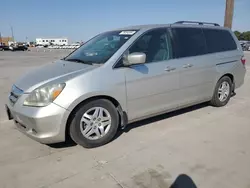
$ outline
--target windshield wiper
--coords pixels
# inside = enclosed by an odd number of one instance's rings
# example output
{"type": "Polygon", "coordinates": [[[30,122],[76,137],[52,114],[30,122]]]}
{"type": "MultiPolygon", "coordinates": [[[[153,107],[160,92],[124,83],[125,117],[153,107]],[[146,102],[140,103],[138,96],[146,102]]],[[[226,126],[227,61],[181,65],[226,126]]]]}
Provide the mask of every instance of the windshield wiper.
{"type": "Polygon", "coordinates": [[[87,64],[92,65],[92,63],[84,61],[80,59],[74,58],[70,59],[64,59],[65,61],[69,61],[79,63],[87,64]]]}

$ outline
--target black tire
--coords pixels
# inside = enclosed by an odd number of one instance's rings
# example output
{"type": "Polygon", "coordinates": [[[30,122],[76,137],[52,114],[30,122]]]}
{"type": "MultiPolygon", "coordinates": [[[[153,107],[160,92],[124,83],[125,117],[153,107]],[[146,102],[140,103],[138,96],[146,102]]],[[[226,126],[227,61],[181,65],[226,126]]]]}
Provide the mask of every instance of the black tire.
{"type": "Polygon", "coordinates": [[[232,80],[227,76],[222,77],[217,83],[214,91],[214,92],[212,100],[210,102],[211,105],[217,107],[221,107],[226,105],[229,101],[230,100],[233,87],[233,85],[232,80]],[[229,85],[230,89],[229,91],[229,95],[227,97],[225,101],[220,101],[219,97],[218,92],[220,86],[223,82],[227,82],[229,85]]]}
{"type": "Polygon", "coordinates": [[[76,142],[78,144],[86,148],[91,148],[101,146],[108,143],[109,142],[113,139],[117,132],[119,124],[119,116],[117,111],[113,103],[108,100],[104,99],[99,99],[97,100],[91,101],[79,107],[74,116],[71,122],[69,130],[69,134],[72,140],[76,142]],[[109,113],[111,117],[111,125],[109,131],[103,137],[96,140],[91,140],[83,136],[81,132],[80,125],[80,121],[84,113],[94,107],[101,107],[106,109],[109,113]]]}

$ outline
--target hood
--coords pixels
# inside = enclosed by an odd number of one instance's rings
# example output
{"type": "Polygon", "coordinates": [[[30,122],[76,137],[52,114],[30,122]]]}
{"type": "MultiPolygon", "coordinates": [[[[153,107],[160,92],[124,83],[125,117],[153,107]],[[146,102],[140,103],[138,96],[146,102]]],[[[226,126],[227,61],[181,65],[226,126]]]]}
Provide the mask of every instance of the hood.
{"type": "Polygon", "coordinates": [[[61,60],[45,65],[37,69],[33,70],[26,74],[18,80],[15,84],[18,88],[22,89],[25,92],[30,92],[34,89],[44,84],[49,82],[60,78],[64,78],[63,82],[66,80],[86,72],[91,70],[97,67],[97,66],[88,65],[79,63],[72,62],[61,60]]]}

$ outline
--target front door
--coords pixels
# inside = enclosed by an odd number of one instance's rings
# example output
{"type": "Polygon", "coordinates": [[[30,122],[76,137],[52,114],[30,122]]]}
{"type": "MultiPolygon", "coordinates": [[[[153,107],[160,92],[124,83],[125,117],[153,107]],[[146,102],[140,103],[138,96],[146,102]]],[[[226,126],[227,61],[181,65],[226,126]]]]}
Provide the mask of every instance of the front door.
{"type": "Polygon", "coordinates": [[[133,120],[157,113],[173,107],[177,105],[178,101],[177,93],[179,88],[179,67],[172,58],[172,50],[170,40],[166,29],[156,29],[148,32],[142,36],[132,45],[128,51],[128,53],[138,52],[142,52],[146,54],[146,64],[134,65],[130,67],[125,70],[127,97],[128,116],[129,120],[133,120]]]}

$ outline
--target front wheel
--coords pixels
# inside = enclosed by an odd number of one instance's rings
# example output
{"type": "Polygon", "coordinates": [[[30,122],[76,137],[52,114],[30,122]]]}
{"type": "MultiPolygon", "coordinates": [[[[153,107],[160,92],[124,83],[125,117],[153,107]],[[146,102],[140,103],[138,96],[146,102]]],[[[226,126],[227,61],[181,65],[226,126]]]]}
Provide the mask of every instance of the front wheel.
{"type": "Polygon", "coordinates": [[[89,148],[97,147],[105,144],[111,141],[115,135],[117,131],[119,122],[119,118],[118,113],[114,105],[109,100],[103,99],[99,99],[97,100],[91,101],[87,103],[82,106],[77,110],[73,119],[70,126],[69,132],[72,139],[78,144],[84,147],[89,148]]]}
{"type": "Polygon", "coordinates": [[[215,89],[212,100],[210,102],[212,106],[218,107],[225,106],[229,101],[231,97],[232,89],[232,85],[233,85],[232,81],[228,76],[224,76],[218,81],[216,86],[215,89]]]}

